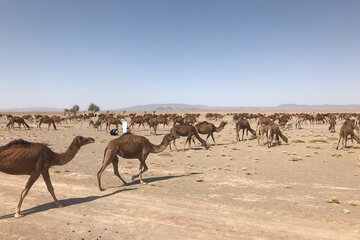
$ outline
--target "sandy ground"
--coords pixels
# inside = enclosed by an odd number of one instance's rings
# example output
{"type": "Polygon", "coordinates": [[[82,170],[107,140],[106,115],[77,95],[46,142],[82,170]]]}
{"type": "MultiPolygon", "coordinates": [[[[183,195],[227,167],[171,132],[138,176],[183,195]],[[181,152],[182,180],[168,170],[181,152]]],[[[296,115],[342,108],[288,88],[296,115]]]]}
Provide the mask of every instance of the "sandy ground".
{"type": "MultiPolygon", "coordinates": [[[[148,184],[143,186],[138,180],[125,187],[113,173],[112,165],[108,167],[102,177],[104,192],[98,191],[96,174],[101,166],[105,146],[113,138],[104,131],[98,131],[88,127],[88,123],[64,123],[58,126],[58,131],[50,130],[44,125],[42,130],[36,129],[36,124],[30,122],[31,130],[7,130],[4,116],[0,121],[0,145],[4,145],[12,140],[20,138],[30,141],[46,143],[56,152],[64,152],[76,135],[95,137],[96,142],[83,147],[72,161],[66,165],[52,168],[50,173],[57,196],[66,207],[56,208],[42,178],[36,182],[23,203],[22,209],[25,217],[17,219],[13,217],[15,206],[29,176],[16,176],[0,173],[0,239],[205,239],[345,239],[360,239],[360,144],[348,144],[353,147],[343,150],[335,150],[341,122],[336,127],[337,133],[330,133],[327,129],[328,125],[303,125],[303,129],[283,130],[284,134],[289,137],[289,143],[270,148],[258,145],[257,140],[235,142],[235,126],[230,117],[225,117],[229,123],[222,132],[214,134],[218,144],[205,151],[200,147],[182,152],[170,152],[169,148],[159,154],[150,154],[147,161],[150,170],[143,175],[148,184]]],[[[137,159],[120,159],[119,169],[122,176],[128,181],[138,171],[139,163],[137,159]]],[[[155,144],[160,143],[164,134],[169,132],[170,128],[159,126],[158,136],[150,135],[148,128],[135,129],[135,133],[146,136],[155,144]]],[[[177,140],[178,147],[182,146],[185,138],[177,140]]],[[[256,124],[253,120],[250,125],[255,128],[256,124]]]]}

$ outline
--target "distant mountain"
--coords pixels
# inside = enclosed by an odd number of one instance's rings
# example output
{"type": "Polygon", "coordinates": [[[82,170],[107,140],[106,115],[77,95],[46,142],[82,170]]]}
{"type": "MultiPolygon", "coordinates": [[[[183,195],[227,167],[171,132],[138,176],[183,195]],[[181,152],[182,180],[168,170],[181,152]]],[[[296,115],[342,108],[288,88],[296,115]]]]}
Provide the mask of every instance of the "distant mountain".
{"type": "MultiPolygon", "coordinates": [[[[287,104],[283,104],[276,106],[263,107],[261,106],[257,107],[245,106],[213,106],[201,105],[179,104],[150,104],[146,105],[141,105],[133,106],[117,109],[112,109],[109,111],[122,111],[137,112],[146,111],[150,112],[155,111],[165,112],[188,111],[197,111],[201,112],[210,111],[255,111],[300,111],[333,110],[339,110],[337,111],[346,110],[360,110],[360,104],[338,105],[307,105],[287,104]]],[[[28,108],[22,108],[0,109],[0,112],[63,112],[64,108],[38,107],[30,107],[28,108]]]]}
{"type": "Polygon", "coordinates": [[[254,111],[258,110],[259,111],[279,111],[298,110],[296,111],[302,110],[306,111],[323,110],[360,110],[360,105],[353,104],[349,105],[308,105],[286,104],[282,104],[277,106],[263,107],[258,107],[244,106],[240,107],[232,106],[214,106],[200,105],[178,104],[150,104],[146,105],[142,105],[132,106],[115,110],[112,111],[124,111],[122,110],[131,111],[166,111],[244,111],[249,110],[254,111]]]}

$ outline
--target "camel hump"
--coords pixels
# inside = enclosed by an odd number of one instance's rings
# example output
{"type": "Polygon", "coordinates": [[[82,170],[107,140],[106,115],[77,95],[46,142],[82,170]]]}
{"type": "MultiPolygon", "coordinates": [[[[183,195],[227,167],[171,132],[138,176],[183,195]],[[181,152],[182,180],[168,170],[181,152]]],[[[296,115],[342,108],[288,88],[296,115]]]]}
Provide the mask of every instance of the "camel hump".
{"type": "Polygon", "coordinates": [[[0,151],[10,148],[10,147],[15,145],[30,146],[31,144],[31,143],[22,139],[20,139],[12,141],[4,146],[0,147],[0,151]]]}

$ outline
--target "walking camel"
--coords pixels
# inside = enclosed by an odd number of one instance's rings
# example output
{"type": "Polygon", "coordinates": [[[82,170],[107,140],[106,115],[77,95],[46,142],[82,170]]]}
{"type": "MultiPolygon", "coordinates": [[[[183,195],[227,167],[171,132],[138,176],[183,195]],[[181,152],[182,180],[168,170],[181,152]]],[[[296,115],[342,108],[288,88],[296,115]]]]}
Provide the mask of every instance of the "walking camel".
{"type": "MultiPolygon", "coordinates": [[[[183,147],[183,152],[185,149],[185,147],[187,143],[189,143],[189,147],[191,151],[191,140],[194,135],[200,142],[207,150],[209,147],[206,143],[206,141],[201,138],[197,132],[194,126],[190,125],[176,125],[174,126],[173,126],[170,132],[175,135],[187,137],[183,147]]],[[[175,143],[175,138],[173,141],[173,144],[176,150],[178,151],[178,150],[175,143]]],[[[170,145],[170,150],[172,150],[171,147],[171,142],[170,145]]]]}
{"type": "Polygon", "coordinates": [[[172,134],[166,134],[163,139],[160,145],[155,145],[150,142],[147,138],[129,133],[126,133],[119,137],[110,141],[106,147],[104,153],[104,158],[100,169],[97,174],[99,190],[102,191],[106,190],[101,186],[101,176],[106,167],[111,163],[113,164],[114,174],[122,181],[125,186],[128,183],[121,177],[119,173],[118,168],[119,159],[117,155],[127,159],[139,159],[140,163],[139,170],[139,174],[132,176],[132,180],[138,177],[140,178],[140,181],[143,185],[144,183],[142,176],[143,173],[148,170],[148,168],[145,162],[147,157],[150,153],[158,153],[164,151],[171,141],[179,137],[172,134]]]}
{"type": "MultiPolygon", "coordinates": [[[[216,145],[216,143],[213,134],[214,132],[218,132],[222,131],[227,124],[227,122],[222,121],[218,127],[217,127],[213,124],[206,121],[204,121],[195,125],[195,130],[200,134],[207,134],[207,137],[205,141],[207,141],[210,136],[211,136],[215,145],[216,145]]],[[[195,144],[195,139],[194,141],[195,134],[193,137],[193,141],[195,144]]]]}
{"type": "Polygon", "coordinates": [[[53,127],[55,131],[56,129],[55,121],[51,118],[47,116],[45,116],[41,118],[38,124],[38,127],[41,131],[41,127],[42,123],[48,124],[48,129],[49,131],[51,124],[53,127]]]}
{"type": "Polygon", "coordinates": [[[62,206],[55,196],[54,189],[51,182],[49,172],[49,167],[56,165],[63,165],[71,161],[81,147],[87,144],[96,142],[93,138],[88,138],[80,136],[76,136],[73,140],[66,152],[61,154],[53,152],[51,149],[44,144],[28,142],[21,139],[13,141],[4,146],[0,147],[0,171],[8,174],[17,175],[30,175],[30,176],[24,189],[21,193],[20,200],[16,208],[16,211],[14,217],[20,217],[24,216],[20,212],[22,203],[35,181],[42,175],[46,184],[48,190],[52,196],[57,207],[62,207],[62,206]]]}

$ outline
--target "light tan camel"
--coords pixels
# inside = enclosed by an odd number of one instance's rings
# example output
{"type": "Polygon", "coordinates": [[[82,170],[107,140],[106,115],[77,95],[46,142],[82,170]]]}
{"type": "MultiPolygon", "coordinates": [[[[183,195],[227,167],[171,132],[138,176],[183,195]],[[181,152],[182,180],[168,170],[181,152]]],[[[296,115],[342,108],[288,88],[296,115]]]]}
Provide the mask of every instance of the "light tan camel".
{"type": "Polygon", "coordinates": [[[102,166],[97,174],[99,190],[104,192],[104,188],[101,187],[101,176],[106,167],[111,163],[113,164],[114,174],[126,185],[127,185],[126,181],[121,177],[118,171],[118,165],[119,159],[117,155],[127,159],[139,159],[140,163],[139,174],[132,176],[132,180],[138,177],[140,178],[140,181],[143,185],[144,183],[142,176],[143,173],[148,170],[148,168],[145,162],[147,157],[150,153],[158,153],[164,151],[169,144],[170,141],[176,139],[177,136],[170,134],[166,134],[163,139],[160,145],[155,145],[150,142],[147,138],[129,133],[126,133],[119,137],[110,141],[106,147],[104,153],[104,158],[102,164],[102,166]]]}
{"type": "MultiPolygon", "coordinates": [[[[195,125],[195,127],[196,131],[200,134],[207,134],[207,137],[205,141],[207,141],[210,136],[211,136],[214,143],[216,146],[216,143],[213,134],[214,132],[218,132],[222,131],[227,124],[227,122],[222,121],[218,127],[217,127],[213,124],[206,121],[204,121],[195,125]]],[[[194,144],[195,143],[194,139],[195,135],[193,137],[194,144]]]]}
{"type": "MultiPolygon", "coordinates": [[[[208,149],[209,147],[206,143],[206,141],[201,138],[197,132],[194,126],[190,125],[176,125],[174,126],[173,126],[170,132],[175,135],[187,137],[183,147],[183,152],[185,149],[185,147],[187,143],[189,143],[189,147],[191,151],[191,142],[192,136],[194,136],[200,141],[201,145],[208,149]]],[[[175,138],[173,141],[173,144],[176,150],[178,151],[178,150],[175,143],[175,138]]],[[[170,145],[170,150],[172,150],[171,147],[171,142],[170,145]]]]}
{"type": "Polygon", "coordinates": [[[54,189],[51,182],[48,169],[52,166],[57,165],[63,165],[71,161],[81,147],[87,144],[95,142],[94,138],[87,138],[80,136],[76,136],[66,152],[61,154],[53,152],[50,148],[43,144],[39,143],[33,143],[22,140],[22,139],[13,141],[4,146],[0,147],[0,171],[14,175],[31,175],[24,189],[21,193],[20,200],[16,209],[15,217],[19,217],[23,216],[20,213],[22,203],[35,181],[42,175],[48,189],[54,200],[57,207],[62,207],[62,206],[55,196],[54,189]]]}
{"type": "Polygon", "coordinates": [[[136,124],[140,124],[138,126],[138,130],[141,124],[144,128],[145,127],[144,123],[146,122],[144,118],[141,116],[136,116],[132,118],[130,124],[130,126],[128,126],[133,128],[131,129],[134,129],[134,125],[136,124]]]}
{"type": "Polygon", "coordinates": [[[342,138],[342,142],[343,148],[344,150],[346,147],[347,139],[349,135],[350,135],[352,143],[354,138],[360,145],[360,138],[355,135],[353,130],[356,128],[354,120],[347,119],[344,123],[340,130],[339,139],[336,149],[338,150],[339,148],[339,144],[342,138]]]}

